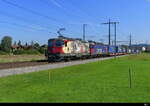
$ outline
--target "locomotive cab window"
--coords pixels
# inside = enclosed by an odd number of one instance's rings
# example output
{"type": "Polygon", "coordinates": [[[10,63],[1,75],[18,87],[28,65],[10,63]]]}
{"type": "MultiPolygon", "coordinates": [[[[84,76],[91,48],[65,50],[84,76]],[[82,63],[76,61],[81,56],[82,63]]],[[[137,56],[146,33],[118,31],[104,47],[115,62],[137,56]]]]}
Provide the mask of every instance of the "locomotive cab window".
{"type": "Polygon", "coordinates": [[[62,47],[64,45],[64,41],[58,40],[56,42],[56,47],[62,47]]]}
{"type": "Polygon", "coordinates": [[[48,44],[49,47],[53,47],[53,41],[49,41],[48,44]]]}

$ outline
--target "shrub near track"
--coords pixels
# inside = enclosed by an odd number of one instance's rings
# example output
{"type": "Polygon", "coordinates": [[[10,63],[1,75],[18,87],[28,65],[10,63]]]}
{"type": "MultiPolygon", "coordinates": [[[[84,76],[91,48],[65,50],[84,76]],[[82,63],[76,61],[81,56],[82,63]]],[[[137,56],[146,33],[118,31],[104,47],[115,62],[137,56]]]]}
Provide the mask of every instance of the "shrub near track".
{"type": "Polygon", "coordinates": [[[91,63],[83,65],[79,65],[63,68],[44,71],[40,72],[36,72],[27,74],[12,76],[4,78],[0,78],[0,102],[51,102],[68,102],[98,102],[102,103],[106,102],[113,103],[131,103],[135,102],[137,103],[150,102],[150,84],[149,86],[150,79],[149,75],[150,73],[149,68],[150,70],[150,54],[143,54],[139,55],[134,55],[126,57],[108,60],[91,63]],[[132,88],[129,87],[129,82],[128,73],[129,67],[132,72],[132,88]]]}
{"type": "Polygon", "coordinates": [[[27,54],[31,55],[32,54],[36,54],[34,55],[40,54],[40,52],[36,50],[17,50],[12,53],[15,55],[27,54]]]}

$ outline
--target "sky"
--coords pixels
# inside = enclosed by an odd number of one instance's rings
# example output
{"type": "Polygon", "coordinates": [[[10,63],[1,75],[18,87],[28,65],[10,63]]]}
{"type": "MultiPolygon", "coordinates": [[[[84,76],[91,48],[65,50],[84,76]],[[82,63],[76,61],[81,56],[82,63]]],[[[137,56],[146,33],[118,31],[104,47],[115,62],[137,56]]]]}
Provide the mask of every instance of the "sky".
{"type": "MultiPolygon", "coordinates": [[[[78,38],[82,38],[82,30],[83,24],[87,24],[86,29],[86,40],[90,40],[99,41],[106,43],[108,43],[108,26],[101,24],[106,22],[110,19],[113,21],[121,22],[117,26],[117,41],[129,41],[129,35],[132,33],[133,43],[150,43],[150,12],[150,0],[0,0],[0,39],[7,35],[12,37],[13,41],[17,41],[21,40],[23,44],[27,42],[29,43],[32,41],[37,42],[41,44],[47,44],[48,39],[52,38],[56,38],[58,36],[57,31],[61,28],[67,29],[61,33],[67,37],[78,38]]],[[[114,40],[114,26],[111,26],[111,39],[114,40]]]]}

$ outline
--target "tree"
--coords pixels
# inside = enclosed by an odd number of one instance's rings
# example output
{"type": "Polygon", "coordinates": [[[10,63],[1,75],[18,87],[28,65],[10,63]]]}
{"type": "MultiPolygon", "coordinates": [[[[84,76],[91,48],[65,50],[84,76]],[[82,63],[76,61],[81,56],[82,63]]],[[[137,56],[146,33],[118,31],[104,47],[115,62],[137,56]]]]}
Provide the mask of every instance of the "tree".
{"type": "Polygon", "coordinates": [[[35,43],[34,45],[34,49],[37,49],[37,51],[40,47],[39,43],[35,43]]]}
{"type": "Polygon", "coordinates": [[[44,51],[47,50],[48,46],[48,45],[45,44],[41,46],[44,50],[44,51]]]}
{"type": "Polygon", "coordinates": [[[45,52],[45,49],[43,47],[39,47],[38,51],[42,54],[46,53],[45,52]]]}
{"type": "Polygon", "coordinates": [[[25,45],[27,48],[28,44],[27,41],[25,45]]]}
{"type": "Polygon", "coordinates": [[[0,50],[2,50],[2,47],[0,43],[0,50]]]}
{"type": "Polygon", "coordinates": [[[48,45],[42,45],[39,49],[38,51],[42,54],[44,54],[46,52],[48,45]]]}
{"type": "Polygon", "coordinates": [[[21,41],[19,39],[18,46],[22,46],[21,41]]]}
{"type": "Polygon", "coordinates": [[[7,52],[9,52],[10,54],[11,50],[12,42],[12,38],[10,36],[6,36],[2,38],[1,43],[1,47],[2,51],[7,52]]]}

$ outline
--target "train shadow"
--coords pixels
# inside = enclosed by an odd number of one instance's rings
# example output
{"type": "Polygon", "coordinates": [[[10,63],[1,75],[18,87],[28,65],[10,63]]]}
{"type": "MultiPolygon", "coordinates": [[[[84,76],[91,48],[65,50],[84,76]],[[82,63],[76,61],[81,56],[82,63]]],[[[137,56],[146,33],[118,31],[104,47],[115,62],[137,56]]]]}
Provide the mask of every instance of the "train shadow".
{"type": "Polygon", "coordinates": [[[38,62],[40,63],[45,62],[49,62],[46,60],[34,60],[31,62],[38,62]]]}

